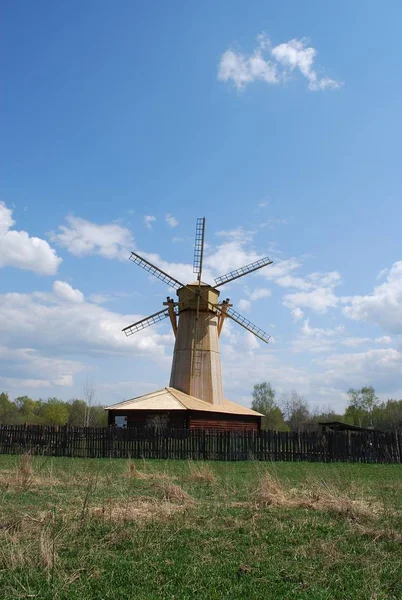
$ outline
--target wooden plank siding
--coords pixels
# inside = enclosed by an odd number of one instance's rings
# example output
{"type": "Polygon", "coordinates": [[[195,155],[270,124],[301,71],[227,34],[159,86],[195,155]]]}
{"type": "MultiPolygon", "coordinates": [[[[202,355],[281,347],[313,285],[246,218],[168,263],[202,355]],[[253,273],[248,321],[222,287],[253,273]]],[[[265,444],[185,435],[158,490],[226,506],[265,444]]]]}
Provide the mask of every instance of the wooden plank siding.
{"type": "Polygon", "coordinates": [[[190,411],[190,430],[201,429],[227,431],[259,431],[260,429],[261,418],[247,415],[234,415],[222,413],[209,414],[205,411],[190,411]]]}
{"type": "Polygon", "coordinates": [[[144,410],[127,411],[121,410],[108,410],[108,425],[114,425],[115,421],[115,416],[127,416],[127,425],[129,428],[142,427],[149,427],[159,419],[167,422],[167,427],[171,429],[184,429],[188,428],[189,418],[188,411],[184,410],[166,411],[152,411],[152,412],[144,410]]]}
{"type": "Polygon", "coordinates": [[[114,425],[116,416],[123,416],[127,417],[127,427],[148,427],[154,425],[158,422],[164,422],[168,429],[207,429],[227,431],[259,431],[261,420],[260,416],[244,415],[236,415],[224,413],[209,413],[206,411],[177,410],[171,411],[157,411],[125,410],[108,410],[108,425],[114,425]]]}

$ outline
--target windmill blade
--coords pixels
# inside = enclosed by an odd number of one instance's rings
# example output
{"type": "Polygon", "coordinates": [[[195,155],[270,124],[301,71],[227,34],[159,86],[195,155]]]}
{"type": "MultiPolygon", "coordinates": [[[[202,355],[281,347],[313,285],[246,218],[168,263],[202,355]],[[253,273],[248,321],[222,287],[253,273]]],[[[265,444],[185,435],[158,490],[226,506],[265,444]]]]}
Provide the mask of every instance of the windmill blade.
{"type": "Polygon", "coordinates": [[[165,272],[164,271],[136,253],[132,252],[129,258],[131,261],[140,266],[145,270],[153,275],[160,280],[167,284],[171,287],[177,289],[183,287],[187,287],[179,281],[165,272]]]}
{"type": "MultiPolygon", "coordinates": [[[[268,334],[231,308],[229,306],[225,311],[225,317],[228,317],[243,327],[243,328],[252,333],[258,338],[264,342],[268,344],[270,337],[268,334]]],[[[217,305],[211,305],[217,308],[222,312],[221,306],[217,305]]]]}
{"type": "Polygon", "coordinates": [[[235,270],[215,279],[215,287],[218,287],[229,282],[239,278],[252,272],[269,265],[273,262],[268,256],[255,262],[249,264],[239,269],[235,270]]]}
{"type": "Polygon", "coordinates": [[[205,226],[205,217],[197,219],[196,228],[195,245],[194,250],[193,273],[197,273],[197,279],[200,283],[201,279],[203,259],[204,244],[205,226]]]}
{"type": "Polygon", "coordinates": [[[127,337],[150,326],[165,319],[165,318],[169,317],[169,312],[168,308],[166,308],[126,327],[122,330],[127,337]]]}
{"type": "Polygon", "coordinates": [[[193,267],[193,272],[197,274],[198,285],[197,296],[196,317],[194,327],[193,346],[191,370],[192,376],[199,374],[201,367],[201,354],[198,339],[198,328],[199,314],[201,295],[201,283],[202,269],[204,245],[205,225],[205,217],[201,218],[198,218],[196,224],[196,230],[193,267]]]}

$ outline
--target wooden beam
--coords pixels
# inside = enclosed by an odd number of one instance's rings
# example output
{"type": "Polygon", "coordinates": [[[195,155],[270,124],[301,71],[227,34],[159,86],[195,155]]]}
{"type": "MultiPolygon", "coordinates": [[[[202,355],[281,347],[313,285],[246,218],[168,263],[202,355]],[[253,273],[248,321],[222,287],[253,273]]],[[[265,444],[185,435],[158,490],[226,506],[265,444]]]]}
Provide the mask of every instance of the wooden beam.
{"type": "Polygon", "coordinates": [[[176,338],[177,332],[177,316],[175,311],[174,308],[176,304],[173,300],[168,297],[166,302],[162,303],[168,307],[169,316],[174,334],[176,338]]]}
{"type": "Polygon", "coordinates": [[[220,308],[221,308],[218,320],[218,336],[220,336],[223,325],[224,320],[226,315],[226,311],[229,305],[228,303],[223,303],[225,304],[222,304],[220,308]]]}

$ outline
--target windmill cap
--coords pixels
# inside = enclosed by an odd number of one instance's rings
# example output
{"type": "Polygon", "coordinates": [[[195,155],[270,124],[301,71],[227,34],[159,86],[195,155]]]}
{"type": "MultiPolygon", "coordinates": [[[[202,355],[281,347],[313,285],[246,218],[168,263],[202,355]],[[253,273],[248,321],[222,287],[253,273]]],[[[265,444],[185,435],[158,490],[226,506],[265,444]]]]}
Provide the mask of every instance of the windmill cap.
{"type": "Polygon", "coordinates": [[[199,286],[209,287],[213,287],[213,286],[204,282],[201,282],[196,281],[186,284],[189,286],[199,286]]]}

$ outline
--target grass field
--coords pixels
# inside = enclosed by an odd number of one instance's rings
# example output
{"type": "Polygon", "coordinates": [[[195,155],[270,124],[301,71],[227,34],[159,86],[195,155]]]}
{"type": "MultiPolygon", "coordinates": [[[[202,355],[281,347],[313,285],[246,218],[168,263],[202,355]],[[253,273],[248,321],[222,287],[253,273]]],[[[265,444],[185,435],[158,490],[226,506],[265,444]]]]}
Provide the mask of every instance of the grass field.
{"type": "Polygon", "coordinates": [[[0,598],[5,600],[26,598],[79,600],[170,599],[307,599],[374,600],[402,598],[402,466],[299,463],[201,463],[150,461],[61,459],[0,456],[1,513],[0,518],[0,598]]]}

